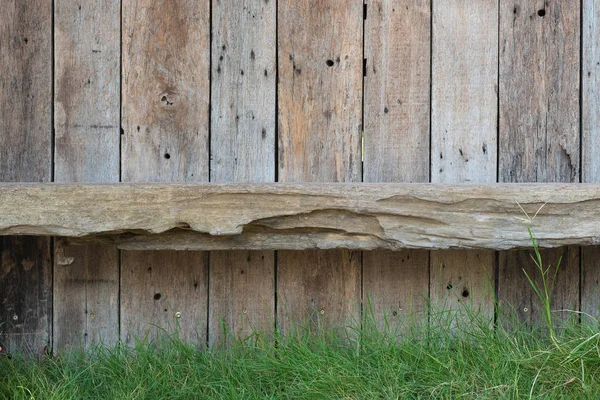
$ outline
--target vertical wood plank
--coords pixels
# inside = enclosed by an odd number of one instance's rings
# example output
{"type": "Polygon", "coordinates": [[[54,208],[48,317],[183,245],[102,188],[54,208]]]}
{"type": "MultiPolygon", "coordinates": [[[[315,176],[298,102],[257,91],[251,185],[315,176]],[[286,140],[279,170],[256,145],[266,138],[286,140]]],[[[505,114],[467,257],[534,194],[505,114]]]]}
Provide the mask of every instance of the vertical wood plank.
{"type": "MultiPolygon", "coordinates": [[[[123,3],[122,18],[123,43],[122,66],[123,86],[122,93],[122,180],[152,182],[197,182],[208,181],[209,68],[210,58],[210,16],[209,1],[178,0],[165,3],[144,0],[123,3]]],[[[152,338],[157,326],[170,330],[179,326],[181,336],[187,340],[206,343],[208,261],[205,252],[121,252],[121,339],[130,344],[136,336],[147,335],[152,338]]]]}
{"type": "Polygon", "coordinates": [[[124,251],[120,254],[122,258],[121,283],[121,338],[125,343],[132,344],[135,339],[153,339],[161,336],[162,331],[178,335],[182,340],[200,345],[205,345],[207,325],[208,259],[206,252],[165,251],[124,251]]]}
{"type": "MultiPolygon", "coordinates": [[[[275,181],[276,43],[276,1],[248,0],[236,3],[217,0],[212,2],[212,19],[213,23],[211,81],[211,182],[271,182],[275,181]]],[[[274,252],[219,251],[210,253],[210,272],[209,345],[225,344],[225,330],[240,339],[248,337],[255,329],[266,333],[274,327],[274,252]]]]}
{"type": "MultiPolygon", "coordinates": [[[[497,131],[498,30],[498,0],[451,0],[433,3],[432,95],[431,181],[435,183],[492,183],[496,181],[497,131]]],[[[492,321],[494,314],[494,285],[495,253],[491,251],[441,251],[431,252],[430,289],[433,310],[460,310],[463,304],[468,303],[492,321]]]]}
{"type": "Polygon", "coordinates": [[[123,80],[122,117],[123,130],[122,145],[122,180],[126,182],[140,181],[153,182],[197,182],[208,181],[209,171],[208,157],[210,33],[209,1],[175,0],[165,4],[143,0],[135,2],[123,2],[122,19],[123,38],[122,71],[123,80]]]}
{"type": "MultiPolygon", "coordinates": [[[[51,152],[52,28],[52,3],[46,0],[20,1],[11,0],[3,3],[0,17],[0,98],[4,100],[0,102],[0,182],[47,182],[51,180],[52,162],[51,152]]],[[[0,341],[7,352],[22,352],[29,355],[42,355],[51,341],[52,298],[51,293],[51,240],[47,238],[21,237],[3,237],[0,242],[0,341]]]]}
{"type": "MultiPolygon", "coordinates": [[[[318,2],[283,0],[278,2],[278,29],[279,81],[278,88],[279,180],[286,182],[313,181],[329,182],[340,181],[359,181],[361,177],[361,130],[363,1],[342,2],[327,0],[318,2]]],[[[277,278],[278,304],[277,317],[284,331],[292,324],[304,321],[307,314],[318,311],[318,324],[342,326],[358,316],[360,296],[360,252],[336,251],[278,252],[277,278]]]]}
{"type": "MultiPolygon", "coordinates": [[[[365,100],[364,109],[364,182],[429,182],[430,50],[431,18],[429,1],[398,0],[392,1],[366,1],[365,41],[366,75],[364,79],[365,100]]],[[[363,299],[368,313],[372,312],[380,328],[384,328],[386,319],[393,330],[409,315],[415,314],[419,320],[427,320],[427,303],[429,279],[429,251],[373,251],[363,253],[363,299]]]]}
{"type": "MultiPolygon", "coordinates": [[[[68,0],[56,0],[54,9],[55,33],[55,182],[119,182],[120,134],[119,118],[120,108],[120,1],[113,0],[73,2],[68,0]]],[[[92,343],[100,341],[107,345],[115,344],[119,336],[118,304],[119,250],[110,246],[96,246],[64,247],[58,240],[55,247],[53,321],[53,350],[76,346],[86,347],[92,343]]]]}
{"type": "Polygon", "coordinates": [[[94,344],[101,343],[108,346],[115,345],[119,337],[118,299],[119,281],[119,251],[113,246],[65,246],[61,240],[56,240],[54,252],[53,350],[58,351],[65,348],[84,348],[94,344]]]}
{"type": "MultiPolygon", "coordinates": [[[[582,33],[583,37],[582,60],[582,169],[582,182],[589,183],[600,183],[600,113],[598,109],[600,105],[600,2],[596,0],[582,0],[582,33]]],[[[600,247],[582,247],[581,274],[581,311],[594,318],[598,318],[600,314],[600,247]]]]}
{"type": "MultiPolygon", "coordinates": [[[[559,1],[500,1],[500,121],[499,178],[501,182],[579,182],[579,137],[580,3],[559,1]]],[[[517,309],[519,318],[525,323],[540,322],[539,303],[534,297],[522,269],[532,272],[533,265],[527,251],[519,252],[501,252],[499,257],[498,296],[501,307],[517,309]]],[[[552,309],[579,310],[579,250],[575,248],[542,251],[544,264],[556,264],[558,254],[564,255],[557,282],[554,288],[552,309]]]]}

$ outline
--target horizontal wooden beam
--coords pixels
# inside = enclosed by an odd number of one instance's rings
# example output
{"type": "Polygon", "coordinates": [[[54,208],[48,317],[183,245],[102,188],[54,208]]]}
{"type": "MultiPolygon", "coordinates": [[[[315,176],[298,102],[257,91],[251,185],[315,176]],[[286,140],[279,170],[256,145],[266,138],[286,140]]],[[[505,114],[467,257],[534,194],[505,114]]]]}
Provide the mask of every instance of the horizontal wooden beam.
{"type": "Polygon", "coordinates": [[[482,185],[396,184],[274,184],[0,184],[0,235],[37,235],[66,237],[69,243],[113,242],[123,249],[135,250],[156,249],[201,250],[242,249],[319,249],[344,248],[367,250],[415,248],[430,249],[503,249],[522,248],[531,246],[527,228],[531,228],[543,248],[570,245],[591,245],[600,243],[600,185],[576,184],[504,184],[482,185]]]}

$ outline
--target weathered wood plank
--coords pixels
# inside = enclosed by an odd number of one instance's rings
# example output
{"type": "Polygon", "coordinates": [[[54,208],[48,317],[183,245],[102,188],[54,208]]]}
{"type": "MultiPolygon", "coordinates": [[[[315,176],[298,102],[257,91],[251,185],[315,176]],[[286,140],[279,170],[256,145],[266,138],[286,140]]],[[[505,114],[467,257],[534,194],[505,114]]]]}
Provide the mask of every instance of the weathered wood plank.
{"type": "MultiPolygon", "coordinates": [[[[580,2],[546,1],[500,1],[500,128],[499,180],[503,182],[579,182],[579,134],[580,10],[580,2]]],[[[535,300],[522,269],[533,267],[529,254],[502,253],[499,260],[498,297],[501,305],[520,310],[528,309],[527,315],[519,315],[526,322],[540,322],[539,305],[535,300]]],[[[571,278],[579,277],[579,252],[571,249],[558,250],[570,255],[563,260],[561,274],[570,279],[559,280],[553,289],[555,298],[565,300],[559,307],[574,310],[579,310],[578,284],[569,285],[571,278]]],[[[556,250],[542,253],[545,264],[556,261],[556,250]]]]}
{"type": "Polygon", "coordinates": [[[4,99],[0,104],[0,181],[9,182],[46,182],[51,180],[52,162],[51,130],[52,50],[52,2],[48,0],[34,0],[26,2],[10,0],[3,3],[0,18],[0,98],[4,99]]]}
{"type": "MultiPolygon", "coordinates": [[[[148,0],[124,2],[122,14],[123,48],[123,91],[122,181],[185,182],[206,182],[209,178],[209,145],[208,141],[210,76],[210,1],[179,0],[159,3],[148,0]]],[[[183,338],[206,344],[207,290],[207,256],[202,253],[180,253],[161,252],[148,254],[122,253],[121,310],[121,338],[129,343],[135,336],[148,334],[152,337],[161,330],[148,331],[148,326],[155,325],[171,331],[175,328],[174,322],[178,322],[183,338]],[[171,313],[162,311],[165,309],[181,313],[181,319],[176,321],[171,313]],[[156,287],[160,289],[160,299],[154,300],[156,287]],[[153,274],[146,272],[151,266],[153,274]]]]}
{"type": "Polygon", "coordinates": [[[161,336],[162,331],[177,335],[184,341],[201,346],[206,344],[207,321],[208,263],[206,252],[186,252],[164,251],[148,252],[124,251],[120,254],[122,258],[121,283],[121,324],[122,340],[127,344],[134,344],[134,340],[142,338],[151,339],[161,336]]]}
{"type": "MultiPolygon", "coordinates": [[[[489,28],[498,26],[498,0],[452,0],[433,4],[432,86],[431,181],[435,183],[494,183],[497,177],[497,128],[498,30],[489,28]]],[[[492,322],[494,315],[494,293],[486,279],[494,281],[495,257],[494,251],[466,252],[432,252],[430,271],[430,286],[431,304],[435,310],[458,311],[463,310],[462,303],[468,303],[492,322]]]]}
{"type": "MultiPolygon", "coordinates": [[[[582,33],[583,37],[582,60],[582,156],[582,181],[588,183],[600,183],[600,114],[598,110],[600,106],[600,2],[596,0],[583,0],[582,5],[582,33]]],[[[582,248],[581,261],[581,311],[597,319],[600,315],[600,247],[582,248]]]]}
{"type": "Polygon", "coordinates": [[[213,237],[214,243],[225,241],[229,246],[202,247],[203,243],[197,243],[199,249],[310,249],[344,247],[367,250],[376,248],[391,249],[413,248],[434,249],[507,249],[531,246],[526,227],[531,226],[542,248],[568,245],[595,245],[600,239],[600,185],[552,184],[439,185],[433,184],[332,184],[313,183],[295,184],[270,183],[256,184],[119,184],[114,185],[40,184],[6,184],[0,184],[0,235],[96,236],[107,233],[125,240],[137,234],[156,234],[178,229],[184,233],[200,232],[213,237]],[[326,241],[312,242],[313,234],[326,241]],[[523,210],[534,220],[531,224],[523,210]]]}
{"type": "Polygon", "coordinates": [[[255,251],[215,251],[210,254],[209,327],[209,345],[214,346],[229,344],[232,338],[229,334],[236,338],[245,339],[251,336],[255,332],[268,334],[273,332],[275,320],[274,289],[274,251],[259,252],[255,251]]]}
{"type": "MultiPolygon", "coordinates": [[[[453,324],[469,321],[468,315],[463,312],[467,305],[469,313],[473,310],[493,324],[494,316],[495,284],[494,268],[496,263],[495,251],[463,251],[450,250],[446,251],[431,251],[430,274],[431,278],[430,291],[431,302],[433,313],[446,318],[451,318],[453,324]]],[[[433,325],[437,318],[432,316],[431,320],[433,325]]]]}
{"type": "Polygon", "coordinates": [[[55,0],[55,103],[55,182],[119,182],[119,152],[120,130],[119,122],[120,102],[120,36],[120,0],[87,1],[75,2],[67,0],[55,0]]]}
{"type": "Polygon", "coordinates": [[[580,6],[578,2],[520,0],[516,1],[501,0],[500,15],[500,128],[499,178],[501,182],[579,182],[579,80],[580,6]]]}
{"type": "MultiPolygon", "coordinates": [[[[314,181],[320,182],[359,181],[361,177],[361,133],[363,61],[363,0],[344,2],[326,0],[318,2],[283,0],[278,2],[278,47],[279,63],[278,106],[279,114],[278,179],[283,182],[314,181]]],[[[278,253],[277,280],[278,306],[277,313],[279,325],[285,330],[293,323],[302,323],[310,313],[318,309],[317,319],[309,319],[314,327],[332,324],[339,328],[353,320],[357,321],[360,298],[360,254],[343,251],[295,253],[282,251],[278,253]],[[319,285],[313,285],[315,277],[320,277],[319,285]]]]}
{"type": "MultiPolygon", "coordinates": [[[[213,62],[211,68],[212,99],[211,136],[211,182],[271,182],[275,181],[276,61],[276,1],[247,0],[235,4],[223,1],[212,2],[212,46],[213,62]]],[[[257,329],[263,332],[272,331],[274,324],[274,252],[212,252],[210,258],[209,345],[224,345],[225,333],[223,327],[232,335],[241,339],[249,336],[257,329]]]]}
{"type": "MultiPolygon", "coordinates": [[[[55,182],[119,182],[120,136],[119,114],[120,110],[120,1],[113,0],[77,2],[58,0],[55,4],[55,117],[55,182]]],[[[54,351],[67,347],[86,347],[100,340],[107,345],[114,345],[119,337],[118,300],[119,280],[119,260],[117,247],[104,246],[64,247],[62,242],[57,242],[55,250],[53,312],[53,347],[54,351]],[[61,262],[61,256],[73,258],[69,263],[61,262]]]]}
{"type": "MultiPolygon", "coordinates": [[[[365,41],[366,75],[364,79],[365,100],[364,109],[364,182],[429,182],[430,49],[431,15],[429,1],[396,0],[386,1],[377,0],[366,2],[365,41]]],[[[367,313],[372,313],[380,327],[384,327],[386,320],[393,331],[410,315],[421,320],[427,320],[427,303],[429,279],[429,253],[425,251],[404,251],[400,252],[377,251],[363,253],[363,298],[367,313]]]]}
{"type": "Polygon", "coordinates": [[[122,144],[122,180],[127,182],[138,181],[166,182],[208,181],[209,71],[210,34],[209,23],[210,16],[209,1],[178,0],[167,3],[156,3],[150,0],[124,2],[122,19],[123,35],[122,73],[123,77],[122,120],[123,129],[122,144]]]}
{"type": "MultiPolygon", "coordinates": [[[[50,181],[52,168],[51,149],[52,28],[52,2],[47,0],[20,1],[10,0],[3,3],[0,18],[0,105],[0,181],[22,181],[45,182],[50,181]]],[[[8,237],[0,239],[0,335],[0,340],[4,348],[3,352],[21,352],[32,355],[42,355],[51,342],[52,296],[51,267],[51,240],[47,238],[15,238],[8,237]]]]}
{"type": "Polygon", "coordinates": [[[68,246],[61,240],[55,240],[54,268],[53,325],[53,350],[57,351],[65,348],[84,348],[94,344],[102,343],[107,346],[113,346],[119,338],[119,250],[113,245],[103,245],[68,246]]]}
{"type": "Polygon", "coordinates": [[[374,0],[367,3],[367,18],[365,22],[365,41],[366,75],[364,79],[365,100],[364,109],[364,182],[429,182],[429,173],[430,51],[431,22],[430,1],[396,0],[374,0]]]}

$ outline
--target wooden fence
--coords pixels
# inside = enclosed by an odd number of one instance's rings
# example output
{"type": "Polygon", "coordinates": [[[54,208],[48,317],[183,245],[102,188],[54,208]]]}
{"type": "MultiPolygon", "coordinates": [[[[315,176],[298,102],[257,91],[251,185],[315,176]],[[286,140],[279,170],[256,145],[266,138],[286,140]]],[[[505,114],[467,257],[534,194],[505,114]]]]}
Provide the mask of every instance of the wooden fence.
{"type": "MultiPolygon", "coordinates": [[[[153,1],[149,0],[7,0],[0,14],[0,182],[428,182],[437,183],[556,182],[600,182],[600,0],[364,0],[202,0],[153,1]]],[[[389,315],[393,324],[401,323],[410,312],[426,318],[428,296],[433,304],[454,307],[468,301],[501,324],[503,315],[495,315],[494,300],[513,307],[528,324],[541,319],[539,308],[522,268],[532,272],[528,251],[326,250],[292,251],[121,251],[109,244],[69,246],[57,238],[0,237],[0,341],[5,349],[35,353],[103,341],[106,345],[156,333],[156,328],[177,329],[186,340],[212,345],[222,343],[225,329],[243,336],[257,329],[284,330],[310,316],[314,324],[342,325],[359,317],[361,301],[368,299],[376,316],[389,315]]],[[[543,251],[547,264],[563,258],[554,289],[553,307],[599,314],[600,249],[571,246],[543,251]]]]}

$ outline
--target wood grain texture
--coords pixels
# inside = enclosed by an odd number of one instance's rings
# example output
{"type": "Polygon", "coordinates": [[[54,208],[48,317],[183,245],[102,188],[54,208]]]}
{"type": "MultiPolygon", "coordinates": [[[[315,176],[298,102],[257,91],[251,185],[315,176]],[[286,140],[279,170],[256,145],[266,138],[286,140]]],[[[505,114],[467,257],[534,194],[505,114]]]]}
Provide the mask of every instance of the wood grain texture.
{"type": "MultiPolygon", "coordinates": [[[[497,114],[498,100],[497,93],[498,71],[498,30],[489,28],[498,26],[498,0],[453,0],[444,2],[436,2],[433,6],[431,152],[431,181],[435,183],[496,183],[497,159],[497,114]]],[[[475,252],[450,252],[432,252],[430,271],[430,291],[432,307],[436,310],[462,310],[463,303],[469,303],[492,322],[494,315],[494,292],[488,283],[494,281],[495,255],[493,251],[475,252]]]]}
{"type": "Polygon", "coordinates": [[[263,252],[251,251],[217,251],[211,253],[210,259],[209,326],[209,346],[228,345],[233,338],[248,339],[255,332],[266,334],[273,332],[275,320],[274,289],[274,251],[263,252]]]}
{"type": "MultiPolygon", "coordinates": [[[[366,1],[365,41],[366,75],[364,79],[365,100],[364,109],[364,170],[363,181],[368,182],[429,182],[430,49],[431,18],[430,2],[409,0],[385,1],[366,1]]],[[[429,255],[427,251],[406,251],[400,252],[376,251],[363,254],[363,297],[367,312],[371,312],[382,329],[386,321],[394,330],[410,315],[426,321],[429,278],[429,255]]]]}
{"type": "Polygon", "coordinates": [[[56,0],[55,5],[55,126],[55,182],[115,182],[119,180],[119,152],[120,130],[119,122],[120,102],[120,36],[120,0],[89,1],[75,2],[67,0],[56,0]]]}
{"type": "Polygon", "coordinates": [[[429,1],[397,0],[376,0],[367,2],[367,17],[365,21],[365,53],[367,68],[364,80],[365,99],[364,110],[365,114],[364,141],[364,182],[429,182],[429,161],[430,53],[431,18],[429,1]]]}
{"type": "Polygon", "coordinates": [[[596,245],[600,236],[600,217],[597,212],[600,202],[600,186],[575,184],[508,184],[478,185],[305,183],[301,184],[132,184],[100,185],[14,184],[0,184],[0,235],[92,236],[91,240],[101,234],[112,235],[122,240],[146,234],[159,239],[161,234],[178,233],[198,234],[197,238],[212,238],[212,243],[228,243],[213,247],[199,240],[197,249],[324,249],[342,247],[365,250],[379,248],[393,250],[408,248],[437,249],[504,249],[531,247],[526,227],[531,226],[541,247],[554,247],[568,245],[596,245]]]}
{"type": "MultiPolygon", "coordinates": [[[[580,151],[579,128],[580,16],[580,2],[546,1],[503,1],[500,5],[500,128],[499,180],[503,182],[578,182],[580,151]]],[[[530,304],[534,294],[521,269],[533,267],[528,252],[501,254],[499,259],[498,294],[500,305],[506,308],[528,309],[526,316],[519,310],[517,316],[527,322],[541,322],[537,300],[530,304]]],[[[579,311],[579,251],[571,248],[541,253],[545,264],[556,262],[558,252],[566,254],[561,265],[561,273],[569,279],[560,279],[555,286],[553,296],[564,300],[559,307],[579,311]]],[[[533,232],[537,236],[537,230],[534,226],[533,232]]]]}
{"type": "MultiPolygon", "coordinates": [[[[181,0],[159,3],[148,0],[124,2],[122,10],[123,53],[122,58],[123,94],[122,103],[122,181],[165,182],[206,182],[209,178],[209,145],[208,141],[210,90],[210,1],[181,0]]],[[[149,334],[151,338],[161,330],[148,328],[155,325],[172,332],[179,325],[182,337],[195,343],[206,344],[206,338],[208,260],[205,253],[161,253],[122,254],[121,309],[121,338],[131,344],[132,337],[149,334]],[[161,299],[154,300],[156,288],[160,288],[161,299]],[[174,319],[173,312],[180,312],[182,316],[179,320],[174,319]],[[167,277],[158,283],[162,273],[167,277]],[[153,274],[146,272],[151,266],[153,274]]]]}
{"type": "Polygon", "coordinates": [[[161,337],[163,332],[176,335],[186,342],[201,346],[206,344],[207,321],[208,269],[207,252],[184,252],[168,251],[148,252],[122,251],[121,255],[122,259],[121,284],[121,340],[130,345],[134,344],[136,339],[144,338],[150,340],[161,337]]]}
{"type": "Polygon", "coordinates": [[[51,132],[52,48],[52,3],[48,0],[36,0],[25,2],[10,0],[3,3],[0,18],[0,69],[2,73],[0,77],[0,111],[0,181],[9,182],[45,182],[51,180],[52,162],[51,132]]]}
{"type": "Polygon", "coordinates": [[[362,47],[363,1],[353,0],[344,4],[331,0],[317,2],[284,0],[278,3],[279,73],[278,95],[279,127],[278,153],[279,157],[279,182],[360,182],[361,172],[361,149],[362,47]]]}
{"type": "Polygon", "coordinates": [[[586,320],[589,322],[596,323],[600,314],[600,247],[595,246],[591,247],[585,247],[581,248],[581,262],[582,266],[581,277],[581,311],[583,312],[582,321],[586,320]]]}
{"type": "MultiPolygon", "coordinates": [[[[216,1],[212,3],[212,45],[213,62],[211,68],[211,182],[271,182],[275,181],[276,61],[276,1],[246,0],[235,4],[227,1],[216,1]]],[[[274,268],[274,252],[232,252],[211,252],[210,263],[209,344],[215,346],[227,343],[226,332],[241,339],[247,338],[256,330],[266,333],[273,330],[275,317],[274,268]]]]}
{"type": "MultiPolygon", "coordinates": [[[[21,181],[44,182],[50,181],[52,168],[51,149],[52,128],[51,124],[52,52],[52,2],[43,0],[37,0],[25,2],[11,0],[3,3],[0,18],[0,107],[0,181],[17,182],[21,181]]],[[[21,352],[28,355],[39,356],[45,353],[51,343],[52,296],[51,267],[51,240],[47,238],[5,238],[0,239],[0,341],[4,346],[3,352],[21,352]]]]}
{"type": "MultiPolygon", "coordinates": [[[[445,315],[453,319],[452,324],[464,323],[469,321],[469,317],[463,313],[464,307],[469,306],[468,310],[476,312],[492,324],[494,319],[495,279],[494,268],[496,263],[494,251],[432,251],[430,258],[430,293],[432,309],[434,314],[445,315]],[[459,318],[454,319],[458,314],[459,318]]],[[[437,317],[431,316],[431,322],[435,323],[437,317]]]]}
{"type": "Polygon", "coordinates": [[[278,329],[284,332],[289,332],[297,327],[305,327],[307,322],[311,330],[316,331],[322,328],[333,328],[342,329],[350,324],[359,324],[360,298],[360,252],[343,250],[322,250],[320,251],[309,251],[279,252],[277,276],[278,282],[278,303],[277,312],[278,329]]]}
{"type": "MultiPolygon", "coordinates": [[[[120,134],[120,2],[115,0],[75,2],[59,0],[55,2],[55,124],[55,182],[119,182],[120,134]]],[[[102,246],[65,247],[64,243],[58,241],[55,249],[53,319],[53,351],[68,347],[86,347],[99,341],[109,346],[115,345],[119,337],[118,299],[119,281],[119,255],[115,246],[102,246]],[[59,255],[73,259],[67,263],[61,262],[59,255]]]]}
{"type": "Polygon", "coordinates": [[[136,2],[124,2],[122,11],[123,43],[122,65],[123,85],[122,124],[123,128],[122,147],[122,180],[163,182],[172,181],[208,181],[209,74],[210,33],[209,22],[210,16],[209,1],[176,0],[168,3],[156,3],[150,0],[141,0],[136,2]]]}
{"type": "Polygon", "coordinates": [[[500,0],[500,137],[499,178],[501,182],[579,182],[579,79],[580,7],[578,2],[527,0],[512,1],[500,0]]]}
{"type": "MultiPolygon", "coordinates": [[[[517,324],[524,323],[529,326],[543,326],[544,318],[541,313],[540,301],[537,297],[525,275],[524,270],[532,278],[537,285],[541,285],[541,278],[531,258],[532,251],[508,251],[499,253],[499,273],[498,294],[500,310],[498,321],[508,327],[513,327],[517,324]]],[[[556,248],[542,251],[544,267],[551,266],[553,272],[560,259],[560,265],[555,283],[550,286],[552,293],[551,308],[557,318],[565,320],[572,318],[578,318],[574,311],[579,311],[579,248],[574,246],[556,248]]]]}
{"type": "MultiPolygon", "coordinates": [[[[361,175],[361,164],[363,33],[363,1],[342,2],[327,0],[321,2],[284,0],[278,2],[278,165],[278,179],[283,182],[315,181],[320,182],[359,182],[361,175]]],[[[277,319],[280,327],[285,330],[295,323],[306,321],[308,315],[317,315],[309,320],[312,327],[334,324],[339,327],[352,320],[357,320],[360,300],[360,254],[344,251],[295,253],[282,251],[278,253],[277,278],[276,284],[278,299],[277,319]]]]}
{"type": "Polygon", "coordinates": [[[367,251],[363,253],[363,297],[365,318],[374,317],[378,326],[382,329],[389,325],[392,332],[403,333],[403,328],[412,323],[427,323],[428,311],[429,285],[429,251],[419,250],[391,251],[377,251],[367,251]]]}
{"type": "MultiPolygon", "coordinates": [[[[582,5],[582,45],[582,117],[582,181],[588,183],[600,183],[600,114],[599,110],[600,104],[600,2],[596,0],[583,0],[582,5]]],[[[582,248],[581,270],[581,311],[595,318],[600,317],[600,247],[582,248]]]]}
{"type": "Polygon", "coordinates": [[[115,246],[107,245],[68,246],[62,240],[55,240],[54,264],[53,329],[53,350],[58,351],[67,348],[88,348],[92,345],[101,343],[107,346],[114,346],[119,338],[119,251],[115,246]]]}
{"type": "Polygon", "coordinates": [[[211,182],[271,182],[275,180],[275,145],[276,43],[276,3],[262,0],[245,0],[235,4],[222,0],[218,0],[213,3],[212,11],[213,19],[213,40],[212,44],[213,62],[211,69],[212,80],[211,159],[211,182]]]}

